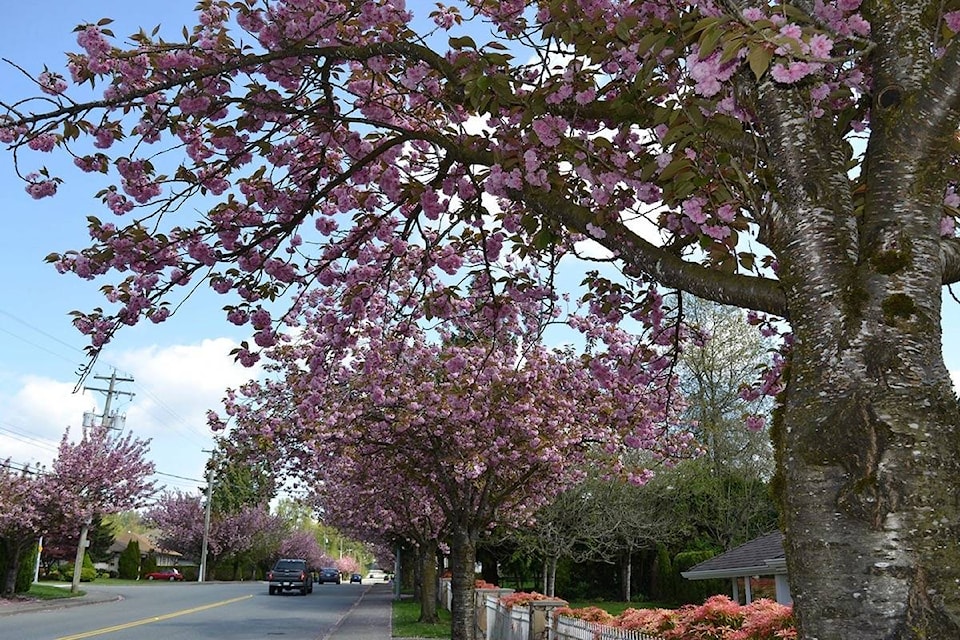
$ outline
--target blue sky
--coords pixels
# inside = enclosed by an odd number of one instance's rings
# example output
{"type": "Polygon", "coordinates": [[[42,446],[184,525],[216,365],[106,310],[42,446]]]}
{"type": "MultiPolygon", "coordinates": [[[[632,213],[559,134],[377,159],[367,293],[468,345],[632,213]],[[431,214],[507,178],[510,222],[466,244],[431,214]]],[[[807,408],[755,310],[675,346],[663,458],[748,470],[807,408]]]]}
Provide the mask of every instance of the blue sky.
{"type": "MultiPolygon", "coordinates": [[[[61,276],[43,260],[48,253],[86,246],[86,215],[102,215],[102,207],[92,196],[102,185],[73,171],[57,197],[35,202],[24,192],[22,183],[15,177],[9,155],[0,155],[0,205],[6,224],[0,239],[0,259],[6,271],[0,307],[0,459],[10,456],[17,462],[49,462],[67,425],[78,432],[84,411],[102,411],[105,395],[95,391],[73,394],[78,367],[84,363],[84,339],[72,328],[68,312],[100,305],[99,283],[84,282],[72,276],[61,276]]],[[[223,321],[222,301],[212,294],[194,297],[170,322],[126,328],[108,348],[94,369],[94,376],[134,378],[134,383],[119,383],[118,390],[135,394],[118,396],[112,406],[126,416],[126,428],[140,438],[152,438],[151,455],[160,473],[157,480],[171,488],[190,490],[202,485],[203,467],[212,442],[203,417],[207,409],[218,407],[224,388],[242,383],[252,373],[233,363],[228,354],[235,342],[247,337],[223,321]]],[[[38,0],[34,2],[7,3],[4,21],[0,22],[0,55],[37,74],[44,64],[61,70],[65,52],[78,50],[72,28],[81,22],[95,22],[104,16],[116,19],[112,27],[118,36],[160,24],[175,33],[182,24],[190,24],[194,0],[170,0],[164,3],[124,2],[117,0],[38,0]]],[[[956,380],[960,379],[960,315],[957,304],[948,298],[944,308],[945,358],[956,380]]],[[[6,63],[0,63],[0,95],[4,100],[33,93],[18,71],[6,63]]],[[[33,154],[25,158],[25,171],[50,158],[33,154]]],[[[106,388],[107,381],[90,377],[87,386],[106,388]]]]}

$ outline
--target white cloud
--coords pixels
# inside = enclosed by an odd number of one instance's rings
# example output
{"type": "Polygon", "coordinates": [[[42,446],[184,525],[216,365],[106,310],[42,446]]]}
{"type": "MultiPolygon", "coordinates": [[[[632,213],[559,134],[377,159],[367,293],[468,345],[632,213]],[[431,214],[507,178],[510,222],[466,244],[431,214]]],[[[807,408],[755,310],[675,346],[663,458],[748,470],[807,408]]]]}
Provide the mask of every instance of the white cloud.
{"type": "Polygon", "coordinates": [[[79,432],[84,412],[94,409],[96,404],[91,393],[73,393],[74,384],[36,376],[26,376],[16,381],[17,389],[12,395],[0,396],[0,411],[3,417],[0,421],[0,459],[8,458],[19,464],[36,464],[49,465],[56,453],[56,449],[67,427],[72,427],[72,432],[79,432]]]}
{"type": "MultiPolygon", "coordinates": [[[[125,417],[124,430],[138,438],[151,440],[149,457],[163,475],[157,477],[160,483],[189,491],[201,484],[187,479],[202,480],[204,466],[213,443],[212,435],[206,425],[206,412],[210,409],[218,410],[226,388],[236,387],[259,374],[259,369],[247,369],[234,362],[230,352],[237,344],[231,340],[219,337],[188,345],[154,346],[110,353],[110,365],[116,368],[115,395],[112,400],[111,412],[125,417]]],[[[71,439],[79,432],[84,412],[103,413],[106,394],[91,388],[108,390],[112,373],[101,368],[84,382],[87,390],[81,393],[72,393],[75,381],[57,381],[40,377],[6,378],[3,389],[15,389],[6,396],[0,395],[0,408],[4,416],[0,423],[0,458],[11,457],[16,463],[50,463],[66,427],[71,425],[71,439]]]]}

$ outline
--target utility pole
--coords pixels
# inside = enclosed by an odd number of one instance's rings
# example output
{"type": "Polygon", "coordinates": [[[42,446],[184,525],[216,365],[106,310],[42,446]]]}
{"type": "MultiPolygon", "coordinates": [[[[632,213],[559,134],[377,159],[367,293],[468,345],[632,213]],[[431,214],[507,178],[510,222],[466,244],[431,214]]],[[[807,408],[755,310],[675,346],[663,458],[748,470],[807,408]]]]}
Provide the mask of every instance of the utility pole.
{"type": "MultiPolygon", "coordinates": [[[[212,465],[208,470],[206,494],[206,500],[204,520],[204,530],[201,555],[200,569],[199,571],[198,582],[204,582],[205,578],[211,515],[212,495],[214,472],[212,465]]],[[[211,454],[213,452],[202,450],[211,454]]]]}
{"type": "Polygon", "coordinates": [[[36,561],[35,562],[33,583],[39,583],[39,573],[43,548],[43,536],[41,535],[38,540],[37,547],[36,561]]]}
{"type": "Polygon", "coordinates": [[[88,544],[87,537],[91,518],[88,516],[82,525],[79,542],[75,559],[71,588],[71,593],[76,593],[79,589],[79,585],[82,571],[85,549],[88,544]]]}
{"type": "MultiPolygon", "coordinates": [[[[116,391],[116,382],[133,382],[133,378],[118,378],[115,369],[110,377],[93,376],[98,379],[109,380],[109,385],[108,389],[84,387],[85,390],[102,391],[106,396],[103,414],[101,414],[101,425],[109,429],[115,428],[110,413],[111,402],[114,395],[123,395],[134,396],[132,392],[116,391]]],[[[81,527],[80,537],[75,558],[73,577],[71,587],[71,592],[75,593],[79,590],[79,586],[83,565],[85,551],[88,544],[87,538],[92,518],[88,515],[81,527]]]]}
{"type": "Polygon", "coordinates": [[[113,424],[113,420],[110,414],[111,403],[114,395],[126,395],[132,398],[135,394],[131,392],[119,391],[115,388],[117,382],[134,382],[133,378],[118,378],[115,369],[108,378],[104,376],[94,376],[95,379],[105,380],[109,380],[109,385],[107,389],[97,388],[84,386],[84,390],[99,391],[106,394],[106,397],[103,414],[100,415],[101,421],[101,425],[112,429],[116,428],[113,424]]]}

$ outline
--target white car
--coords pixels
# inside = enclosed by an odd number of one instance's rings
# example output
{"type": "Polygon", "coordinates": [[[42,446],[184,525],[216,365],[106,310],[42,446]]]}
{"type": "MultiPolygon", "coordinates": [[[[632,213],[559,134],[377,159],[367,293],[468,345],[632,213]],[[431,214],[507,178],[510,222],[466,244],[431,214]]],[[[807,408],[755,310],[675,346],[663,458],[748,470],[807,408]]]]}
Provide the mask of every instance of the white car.
{"type": "Polygon", "coordinates": [[[377,569],[368,571],[363,582],[368,584],[389,582],[390,576],[387,572],[377,569]]]}

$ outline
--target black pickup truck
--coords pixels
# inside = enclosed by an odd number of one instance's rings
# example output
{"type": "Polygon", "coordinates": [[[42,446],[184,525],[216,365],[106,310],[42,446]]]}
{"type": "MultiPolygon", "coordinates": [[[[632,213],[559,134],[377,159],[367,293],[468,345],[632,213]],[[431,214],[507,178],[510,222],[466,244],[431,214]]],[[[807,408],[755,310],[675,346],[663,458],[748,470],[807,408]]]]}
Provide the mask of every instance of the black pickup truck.
{"type": "Polygon", "coordinates": [[[313,592],[313,577],[306,560],[302,559],[288,559],[284,558],[277,561],[272,570],[268,572],[267,577],[269,584],[269,594],[273,595],[288,590],[297,590],[303,595],[313,592]]]}

